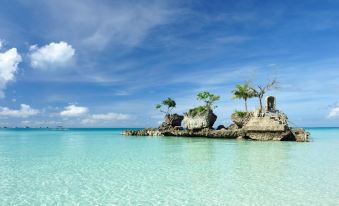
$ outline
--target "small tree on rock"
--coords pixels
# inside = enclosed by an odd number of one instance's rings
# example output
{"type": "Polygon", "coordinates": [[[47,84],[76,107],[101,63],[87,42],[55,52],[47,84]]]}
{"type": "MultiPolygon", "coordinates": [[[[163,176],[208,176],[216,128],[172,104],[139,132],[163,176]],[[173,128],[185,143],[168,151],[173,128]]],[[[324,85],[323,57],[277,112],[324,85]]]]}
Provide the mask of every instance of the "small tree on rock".
{"type": "Polygon", "coordinates": [[[168,99],[163,100],[161,104],[158,104],[154,107],[157,109],[161,112],[165,114],[166,115],[170,115],[172,111],[176,106],[176,102],[172,99],[170,98],[166,98],[168,99]],[[164,106],[167,108],[164,110],[162,110],[162,106],[164,106]]]}
{"type": "Polygon", "coordinates": [[[253,92],[255,97],[257,97],[259,101],[260,108],[260,112],[264,111],[263,110],[263,107],[262,100],[266,92],[270,91],[268,90],[276,89],[278,84],[279,83],[275,80],[274,80],[264,85],[258,85],[255,87],[251,87],[251,89],[253,92]]]}
{"type": "Polygon", "coordinates": [[[200,100],[201,100],[205,103],[205,107],[209,109],[212,109],[212,104],[213,106],[214,102],[218,101],[220,98],[220,96],[215,95],[207,91],[202,91],[204,92],[199,92],[197,95],[197,99],[200,100]]]}
{"type": "Polygon", "coordinates": [[[188,114],[191,116],[195,116],[199,114],[202,114],[211,110],[214,108],[213,105],[216,101],[220,99],[220,97],[211,93],[206,91],[202,91],[197,94],[197,100],[201,100],[206,104],[204,105],[193,108],[188,111],[188,114]]]}
{"type": "Polygon", "coordinates": [[[234,100],[235,99],[243,99],[245,104],[245,111],[248,112],[247,101],[250,98],[254,97],[255,95],[254,91],[250,88],[250,86],[248,82],[245,82],[245,83],[241,85],[242,84],[237,84],[235,89],[232,91],[234,100]]]}

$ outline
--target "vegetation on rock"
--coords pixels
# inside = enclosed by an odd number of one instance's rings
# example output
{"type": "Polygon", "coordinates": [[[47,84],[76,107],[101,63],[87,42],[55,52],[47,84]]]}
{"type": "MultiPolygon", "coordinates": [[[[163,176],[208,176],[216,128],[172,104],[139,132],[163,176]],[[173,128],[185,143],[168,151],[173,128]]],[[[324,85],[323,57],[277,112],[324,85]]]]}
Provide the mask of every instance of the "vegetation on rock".
{"type": "Polygon", "coordinates": [[[207,113],[209,110],[209,108],[205,106],[200,106],[193,108],[188,111],[188,115],[193,117],[199,115],[207,113]]]}
{"type": "Polygon", "coordinates": [[[174,108],[176,107],[176,103],[173,99],[169,98],[168,98],[164,100],[163,100],[161,104],[158,104],[154,107],[157,109],[159,109],[159,111],[166,114],[167,115],[171,114],[171,113],[173,109],[174,108]],[[163,110],[161,109],[163,105],[164,106],[166,107],[166,110],[163,110]]]}
{"type": "Polygon", "coordinates": [[[263,107],[262,100],[266,92],[267,92],[272,89],[276,89],[277,87],[278,82],[275,80],[274,80],[264,85],[258,85],[255,87],[251,87],[251,89],[253,92],[255,97],[257,97],[259,101],[260,108],[260,112],[264,111],[263,110],[263,107]]]}
{"type": "Polygon", "coordinates": [[[190,109],[187,114],[190,116],[194,117],[195,116],[205,114],[207,113],[214,108],[213,105],[216,101],[220,99],[220,97],[211,93],[207,91],[202,91],[197,94],[197,100],[201,100],[206,104],[201,106],[200,106],[190,109]]]}
{"type": "Polygon", "coordinates": [[[241,118],[242,118],[246,117],[249,113],[250,112],[244,111],[235,110],[234,114],[238,117],[241,118]]]}
{"type": "Polygon", "coordinates": [[[254,92],[251,88],[248,82],[243,83],[245,84],[237,84],[235,89],[232,91],[234,100],[235,99],[243,99],[245,104],[245,110],[247,113],[248,109],[247,104],[247,100],[250,98],[255,97],[255,93],[254,92]]]}
{"type": "Polygon", "coordinates": [[[207,108],[212,109],[212,105],[221,98],[220,97],[220,96],[215,95],[207,91],[202,91],[197,94],[197,98],[198,100],[202,100],[205,104],[205,108],[206,106],[207,108]]]}

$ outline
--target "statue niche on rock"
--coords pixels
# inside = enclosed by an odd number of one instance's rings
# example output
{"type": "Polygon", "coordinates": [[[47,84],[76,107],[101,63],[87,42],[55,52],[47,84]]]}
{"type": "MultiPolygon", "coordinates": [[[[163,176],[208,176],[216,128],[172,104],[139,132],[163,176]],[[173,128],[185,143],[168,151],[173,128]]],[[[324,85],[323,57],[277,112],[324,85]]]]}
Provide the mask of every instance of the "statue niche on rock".
{"type": "Polygon", "coordinates": [[[197,94],[197,99],[202,101],[206,104],[195,108],[191,109],[186,113],[184,113],[184,117],[183,122],[184,127],[189,130],[201,130],[207,128],[212,128],[217,118],[217,117],[213,112],[213,105],[220,97],[216,95],[210,93],[206,91],[197,94]]]}
{"type": "Polygon", "coordinates": [[[175,113],[173,114],[171,113],[174,108],[176,107],[176,103],[173,99],[169,98],[168,98],[164,100],[163,99],[162,104],[158,104],[156,105],[156,109],[159,109],[160,111],[161,112],[165,114],[164,121],[159,127],[158,129],[161,130],[170,130],[174,128],[179,128],[183,119],[183,116],[175,113]],[[162,110],[162,106],[166,106],[166,110],[162,110]]]}

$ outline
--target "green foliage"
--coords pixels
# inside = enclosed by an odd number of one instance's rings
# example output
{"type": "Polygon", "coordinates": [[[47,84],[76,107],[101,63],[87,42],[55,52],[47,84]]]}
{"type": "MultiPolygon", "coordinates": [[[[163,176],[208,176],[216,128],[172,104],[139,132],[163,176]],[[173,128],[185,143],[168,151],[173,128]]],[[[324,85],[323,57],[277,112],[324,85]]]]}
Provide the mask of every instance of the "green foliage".
{"type": "Polygon", "coordinates": [[[197,98],[198,100],[202,100],[205,104],[205,108],[206,107],[211,109],[213,104],[220,99],[220,96],[215,95],[207,91],[202,91],[197,94],[197,98]]]}
{"type": "Polygon", "coordinates": [[[241,85],[242,84],[237,84],[235,89],[232,91],[234,100],[235,99],[243,99],[245,104],[245,109],[247,113],[247,100],[250,98],[255,97],[255,92],[251,88],[248,82],[245,82],[245,83],[241,85]]]}
{"type": "Polygon", "coordinates": [[[195,116],[207,113],[210,110],[212,110],[212,106],[216,101],[220,99],[220,97],[211,93],[206,91],[202,91],[197,94],[197,98],[198,100],[202,100],[205,104],[205,105],[200,106],[190,109],[187,114],[190,116],[194,117],[195,116]]]}
{"type": "Polygon", "coordinates": [[[209,111],[210,108],[206,106],[200,106],[196,107],[192,109],[191,108],[188,112],[188,115],[192,117],[202,114],[204,114],[209,111]]]}
{"type": "Polygon", "coordinates": [[[245,83],[241,85],[242,84],[237,84],[235,89],[232,92],[234,96],[232,97],[235,99],[242,99],[246,100],[255,96],[255,95],[248,82],[245,82],[245,83]]]}
{"type": "Polygon", "coordinates": [[[163,99],[162,104],[167,106],[171,108],[172,108],[176,107],[176,103],[173,99],[169,98],[168,98],[164,100],[163,99]]]}
{"type": "Polygon", "coordinates": [[[158,109],[159,109],[159,111],[166,114],[167,115],[171,113],[172,109],[176,107],[176,103],[173,99],[169,98],[168,98],[164,100],[163,99],[162,104],[156,104],[155,108],[158,109]],[[166,106],[166,110],[165,111],[161,109],[162,105],[166,106]]]}
{"type": "Polygon", "coordinates": [[[242,118],[247,116],[248,112],[244,111],[235,110],[234,114],[238,117],[242,118]]]}

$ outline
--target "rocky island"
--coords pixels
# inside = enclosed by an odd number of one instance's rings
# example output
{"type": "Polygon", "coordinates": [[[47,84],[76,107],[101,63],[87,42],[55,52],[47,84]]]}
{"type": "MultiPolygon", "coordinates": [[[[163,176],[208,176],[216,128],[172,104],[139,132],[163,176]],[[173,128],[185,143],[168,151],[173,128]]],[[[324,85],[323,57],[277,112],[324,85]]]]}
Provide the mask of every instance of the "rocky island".
{"type": "MultiPolygon", "coordinates": [[[[164,122],[157,128],[148,128],[140,130],[125,130],[122,135],[137,136],[170,136],[193,137],[221,138],[232,139],[255,140],[266,141],[270,140],[277,141],[290,141],[305,142],[309,141],[310,134],[302,128],[293,128],[289,126],[287,115],[276,109],[276,98],[273,96],[266,97],[266,104],[264,109],[262,103],[263,94],[272,86],[272,83],[262,88],[261,92],[249,87],[247,83],[243,85],[237,85],[237,90],[233,91],[235,98],[240,98],[245,100],[245,111],[236,111],[231,115],[232,124],[228,126],[220,125],[214,128],[214,124],[217,119],[217,115],[213,111],[213,103],[219,99],[219,96],[206,92],[200,92],[197,96],[197,100],[203,100],[205,105],[194,108],[183,115],[169,113],[176,105],[175,101],[169,98],[163,101],[163,105],[167,105],[167,111],[163,111],[165,114],[164,122]],[[259,97],[260,107],[254,111],[250,112],[247,111],[247,99],[253,97],[259,97]]],[[[161,109],[161,105],[157,105],[157,109],[161,109]]]]}

